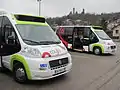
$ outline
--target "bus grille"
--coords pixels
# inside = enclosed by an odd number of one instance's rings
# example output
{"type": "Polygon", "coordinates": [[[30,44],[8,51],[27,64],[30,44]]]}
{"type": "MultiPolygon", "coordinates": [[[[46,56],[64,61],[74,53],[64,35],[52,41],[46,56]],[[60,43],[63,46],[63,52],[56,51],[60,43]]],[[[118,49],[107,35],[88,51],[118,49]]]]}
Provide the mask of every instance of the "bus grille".
{"type": "Polygon", "coordinates": [[[49,61],[50,67],[51,68],[61,66],[68,64],[68,58],[65,58],[61,59],[49,61]]]}

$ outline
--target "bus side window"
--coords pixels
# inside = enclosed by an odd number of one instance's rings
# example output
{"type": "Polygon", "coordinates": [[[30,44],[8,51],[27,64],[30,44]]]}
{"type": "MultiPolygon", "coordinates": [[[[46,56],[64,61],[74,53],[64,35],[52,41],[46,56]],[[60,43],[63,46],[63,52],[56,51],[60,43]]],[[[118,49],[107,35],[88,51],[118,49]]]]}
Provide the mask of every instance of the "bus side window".
{"type": "Polygon", "coordinates": [[[4,55],[1,56],[3,56],[10,55],[18,52],[19,50],[20,52],[21,47],[16,33],[12,24],[8,18],[9,17],[4,16],[3,19],[1,30],[2,39],[1,43],[2,42],[3,49],[2,47],[4,55]]]}
{"type": "Polygon", "coordinates": [[[67,42],[72,44],[72,37],[73,31],[73,27],[69,27],[65,28],[65,33],[67,42]]]}
{"type": "Polygon", "coordinates": [[[93,34],[95,33],[91,31],[90,34],[90,42],[93,43],[97,43],[99,40],[95,34],[93,34]]]}
{"type": "Polygon", "coordinates": [[[62,37],[63,39],[64,33],[64,28],[60,27],[58,28],[57,29],[56,34],[57,34],[60,39],[62,37]]]}
{"type": "Polygon", "coordinates": [[[68,36],[69,32],[68,27],[64,27],[64,35],[63,36],[64,40],[68,42],[68,36]]]}
{"type": "MultiPolygon", "coordinates": [[[[1,31],[1,29],[3,16],[1,16],[0,19],[0,33],[1,31]]],[[[1,32],[0,34],[0,44],[2,39],[1,38],[1,34],[1,32]]]]}
{"type": "Polygon", "coordinates": [[[84,30],[84,36],[83,34],[84,38],[89,38],[90,32],[90,28],[89,27],[85,27],[84,30]]]}
{"type": "Polygon", "coordinates": [[[64,28],[60,27],[58,28],[56,33],[62,35],[64,34],[64,28]]]}
{"type": "Polygon", "coordinates": [[[2,18],[4,17],[0,17],[0,30],[1,30],[2,18]]]}
{"type": "Polygon", "coordinates": [[[62,27],[58,28],[58,30],[56,32],[60,39],[62,38],[64,40],[68,43],[72,43],[72,38],[73,28],[71,27],[62,27]]]}

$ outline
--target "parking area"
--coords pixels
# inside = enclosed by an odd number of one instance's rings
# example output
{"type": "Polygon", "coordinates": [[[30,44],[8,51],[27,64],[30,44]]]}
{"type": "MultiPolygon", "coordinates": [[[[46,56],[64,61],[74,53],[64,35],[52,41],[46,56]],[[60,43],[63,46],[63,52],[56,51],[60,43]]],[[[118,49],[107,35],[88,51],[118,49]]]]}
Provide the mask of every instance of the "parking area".
{"type": "Polygon", "coordinates": [[[109,85],[111,86],[113,84],[110,84],[112,79],[113,79],[116,84],[116,81],[114,80],[119,80],[115,78],[117,74],[118,76],[119,74],[119,70],[120,64],[119,66],[120,54],[120,45],[118,42],[117,44],[118,49],[115,55],[106,55],[98,56],[91,54],[87,53],[83,53],[68,51],[71,53],[73,61],[73,64],[72,71],[67,74],[66,75],[55,78],[49,80],[39,81],[29,81],[29,83],[25,84],[19,84],[14,81],[12,77],[12,74],[9,72],[0,73],[0,89],[3,90],[38,90],[108,90],[118,90],[117,88],[119,87],[120,79],[118,85],[115,84],[115,88],[110,89],[109,86],[109,85]],[[104,88],[105,85],[107,89],[104,88]],[[119,68],[118,69],[118,70],[115,69],[119,68]]]}

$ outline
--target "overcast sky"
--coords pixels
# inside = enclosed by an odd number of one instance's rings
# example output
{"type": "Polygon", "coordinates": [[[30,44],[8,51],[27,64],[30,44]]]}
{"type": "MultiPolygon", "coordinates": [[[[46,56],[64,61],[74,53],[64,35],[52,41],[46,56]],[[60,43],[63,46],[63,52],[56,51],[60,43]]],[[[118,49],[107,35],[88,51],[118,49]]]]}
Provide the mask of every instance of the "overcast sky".
{"type": "MultiPolygon", "coordinates": [[[[42,0],[41,9],[41,15],[49,17],[61,16],[66,15],[71,11],[74,6],[78,12],[81,12],[83,8],[87,11],[86,12],[96,13],[107,12],[120,12],[120,0],[42,0]]],[[[10,12],[15,13],[20,13],[29,14],[38,15],[38,4],[37,0],[0,0],[0,8],[3,9],[4,9],[10,12]]]]}

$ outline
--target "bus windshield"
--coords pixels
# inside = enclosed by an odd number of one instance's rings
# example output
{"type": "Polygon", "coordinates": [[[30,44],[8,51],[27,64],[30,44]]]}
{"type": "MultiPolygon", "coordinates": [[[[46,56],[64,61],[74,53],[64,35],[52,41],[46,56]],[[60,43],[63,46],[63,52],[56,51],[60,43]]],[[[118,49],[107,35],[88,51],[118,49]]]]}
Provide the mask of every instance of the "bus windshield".
{"type": "Polygon", "coordinates": [[[16,24],[16,26],[23,40],[24,41],[28,44],[44,44],[42,45],[47,44],[59,44],[60,42],[59,38],[57,36],[53,30],[48,26],[33,25],[24,24],[26,25],[20,24],[16,24]]]}
{"type": "Polygon", "coordinates": [[[95,32],[98,36],[100,39],[107,40],[111,40],[111,38],[102,30],[96,30],[95,32]]]}

